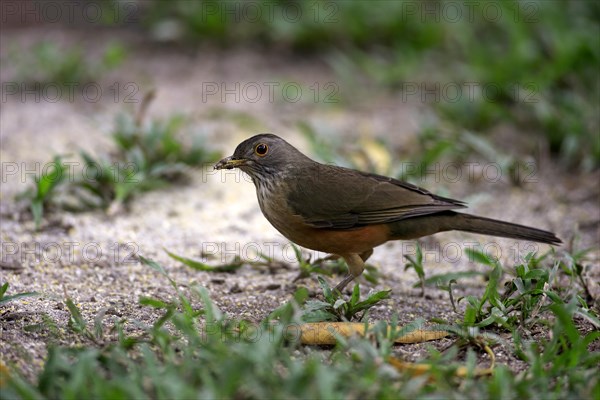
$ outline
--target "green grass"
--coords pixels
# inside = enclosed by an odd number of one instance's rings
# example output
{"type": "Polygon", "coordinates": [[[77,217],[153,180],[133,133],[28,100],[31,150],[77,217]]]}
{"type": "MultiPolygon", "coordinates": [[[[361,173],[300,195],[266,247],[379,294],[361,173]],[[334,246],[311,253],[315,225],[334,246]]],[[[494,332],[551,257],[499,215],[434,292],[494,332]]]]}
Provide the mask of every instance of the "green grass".
{"type": "MultiPolygon", "coordinates": [[[[253,322],[226,317],[211,300],[205,288],[175,282],[160,264],[142,257],[142,262],[165,277],[165,290],[174,293],[170,302],[152,297],[140,297],[140,306],[153,308],[159,315],[151,325],[138,324],[136,334],[126,334],[123,328],[128,320],[114,317],[110,322],[102,311],[95,316],[85,316],[70,299],[65,299],[71,316],[67,326],[69,335],[79,337],[83,344],[74,347],[50,345],[44,367],[34,381],[25,380],[11,365],[1,370],[4,385],[0,386],[0,396],[7,399],[20,398],[266,398],[399,398],[427,397],[480,398],[594,398],[600,388],[600,378],[597,373],[600,351],[588,351],[593,342],[600,340],[600,323],[596,314],[580,296],[582,292],[577,279],[567,280],[567,286],[556,282],[563,277],[563,268],[573,269],[573,257],[528,257],[525,264],[505,269],[483,252],[470,251],[473,261],[487,265],[492,271],[483,294],[470,300],[463,315],[444,327],[457,337],[453,345],[442,352],[431,347],[422,362],[432,367],[422,378],[399,372],[384,360],[394,354],[393,339],[404,329],[389,331],[386,323],[377,323],[366,338],[340,338],[337,345],[324,351],[317,346],[302,346],[297,342],[296,327],[309,316],[311,320],[350,319],[365,309],[387,297],[389,293],[381,292],[361,301],[357,284],[349,299],[335,293],[322,281],[324,301],[318,314],[305,289],[299,289],[290,301],[279,308],[263,321],[253,322]],[[500,363],[491,376],[475,377],[476,366],[483,361],[486,346],[493,350],[499,346],[521,360],[525,367],[524,372],[515,372],[500,363]],[[460,366],[466,366],[467,376],[459,378],[454,374],[460,366]],[[502,279],[507,270],[514,274],[508,279],[502,279]],[[506,282],[504,293],[500,292],[501,280],[506,282]]],[[[416,321],[404,330],[421,323],[416,321]]]]}
{"type": "Polygon", "coordinates": [[[214,266],[212,266],[198,260],[193,259],[186,257],[180,256],[169,251],[165,250],[168,256],[177,261],[178,261],[191,268],[198,271],[213,272],[217,273],[222,272],[233,273],[243,266],[243,261],[239,257],[235,257],[231,262],[214,266]]]}
{"type": "Polygon", "coordinates": [[[9,287],[9,283],[7,282],[1,285],[0,288],[0,306],[2,306],[8,303],[9,302],[22,298],[26,297],[30,297],[39,295],[39,293],[35,292],[24,292],[11,295],[6,295],[6,293],[9,287]]]}

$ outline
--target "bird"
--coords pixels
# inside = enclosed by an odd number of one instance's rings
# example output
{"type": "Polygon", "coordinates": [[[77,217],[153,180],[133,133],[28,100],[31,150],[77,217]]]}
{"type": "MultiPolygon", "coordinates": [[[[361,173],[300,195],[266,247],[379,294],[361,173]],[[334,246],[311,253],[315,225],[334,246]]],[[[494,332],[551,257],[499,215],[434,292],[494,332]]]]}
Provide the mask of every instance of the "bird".
{"type": "Polygon", "coordinates": [[[554,233],[531,227],[455,211],[468,207],[465,202],[437,195],[410,183],[393,178],[334,165],[320,163],[311,159],[279,136],[269,133],[263,133],[248,138],[238,145],[231,156],[222,159],[213,166],[217,170],[238,168],[250,176],[255,186],[258,202],[263,215],[275,229],[292,242],[303,247],[344,258],[348,267],[348,273],[334,288],[341,291],[364,271],[366,260],[373,254],[374,248],[392,240],[408,240],[452,230],[525,240],[559,246],[561,241],[554,233]]]}

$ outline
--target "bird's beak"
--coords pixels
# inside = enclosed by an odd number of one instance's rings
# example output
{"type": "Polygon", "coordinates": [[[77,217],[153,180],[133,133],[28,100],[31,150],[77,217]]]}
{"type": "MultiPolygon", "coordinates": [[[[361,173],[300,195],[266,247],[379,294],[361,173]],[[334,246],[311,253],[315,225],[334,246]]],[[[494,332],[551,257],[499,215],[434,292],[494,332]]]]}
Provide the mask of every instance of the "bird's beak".
{"type": "Polygon", "coordinates": [[[214,165],[214,169],[218,170],[225,169],[232,169],[238,167],[242,166],[241,165],[245,164],[246,160],[244,159],[234,159],[230,156],[223,159],[214,165]]]}

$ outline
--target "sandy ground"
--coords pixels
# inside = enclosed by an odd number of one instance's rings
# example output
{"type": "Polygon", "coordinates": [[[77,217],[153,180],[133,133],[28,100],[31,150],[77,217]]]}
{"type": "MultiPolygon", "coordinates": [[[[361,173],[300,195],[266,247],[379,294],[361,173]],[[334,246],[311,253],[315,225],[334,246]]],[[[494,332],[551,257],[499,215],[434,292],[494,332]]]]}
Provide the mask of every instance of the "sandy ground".
{"type": "MultiPolygon", "coordinates": [[[[65,329],[69,314],[64,299],[69,295],[90,321],[100,309],[107,309],[107,322],[114,318],[152,323],[157,314],[137,303],[140,295],[168,299],[175,295],[164,277],[137,262],[138,255],[158,260],[182,287],[195,282],[207,288],[216,304],[232,318],[258,321],[291,296],[297,285],[307,286],[314,294],[319,292],[315,277],[292,283],[298,271],[289,243],[261,216],[250,180],[237,172],[214,172],[209,165],[190,171],[191,183],[145,194],[132,201],[129,211],[110,216],[101,211],[81,213],[62,212],[49,215],[41,231],[34,232],[32,219],[13,197],[34,182],[30,171],[40,171],[54,154],[71,154],[74,161],[80,148],[98,155],[110,151],[110,131],[116,113],[132,108],[122,93],[117,96],[110,88],[116,82],[123,91],[128,82],[139,88],[136,99],[145,91],[154,88],[158,95],[149,112],[152,118],[181,113],[188,116],[194,133],[203,135],[210,146],[229,156],[238,142],[260,131],[277,133],[307,153],[312,150],[296,125],[302,120],[317,125],[324,137],[342,138],[345,143],[358,143],[358,138],[385,138],[394,150],[413,147],[418,126],[430,115],[425,107],[386,94],[362,94],[349,82],[339,81],[324,62],[248,49],[182,51],[176,48],[143,46],[142,39],[125,31],[120,38],[132,51],[125,65],[98,81],[104,93],[96,103],[76,94],[73,100],[52,102],[42,96],[38,101],[33,94],[6,95],[0,111],[2,179],[0,211],[2,254],[0,281],[10,283],[9,294],[36,290],[42,295],[13,302],[0,308],[1,362],[19,367],[29,375],[41,368],[48,343],[70,344],[79,339],[65,329]],[[205,259],[214,265],[238,255],[252,259],[258,250],[286,263],[282,268],[258,268],[246,265],[233,274],[196,272],[168,258],[162,248],[190,257],[213,256],[205,259]],[[272,100],[265,91],[273,82],[302,84],[303,96],[295,103],[277,91],[272,100]],[[330,104],[323,102],[325,84],[334,82],[349,101],[330,104]],[[60,331],[52,335],[46,330],[29,332],[25,327],[42,322],[48,316],[55,320],[60,331]],[[236,111],[250,114],[255,120],[243,123],[232,117],[236,111]],[[250,89],[259,85],[264,92],[256,102],[250,89]],[[317,82],[321,88],[318,102],[309,87],[317,82]],[[215,110],[227,112],[215,118],[215,110]],[[217,86],[217,94],[206,94],[217,86]]],[[[434,175],[419,184],[432,191],[470,202],[473,212],[555,231],[566,243],[577,236],[578,248],[594,247],[589,257],[591,287],[598,295],[600,226],[598,174],[567,174],[544,157],[533,181],[516,188],[506,180],[462,179],[452,184],[434,175]]],[[[389,319],[396,313],[404,323],[420,318],[461,319],[461,315],[453,312],[446,292],[429,287],[424,298],[411,286],[418,280],[413,270],[405,272],[403,255],[415,250],[412,242],[395,242],[379,247],[370,261],[384,276],[376,287],[361,280],[363,292],[392,288],[392,298],[372,311],[371,319],[389,319]]],[[[506,266],[519,262],[535,244],[457,233],[444,233],[423,240],[428,275],[463,270],[485,270],[462,257],[458,251],[479,241],[489,251],[498,251],[506,266]]],[[[17,68],[8,61],[7,43],[25,47],[43,38],[66,44],[80,43],[93,55],[113,38],[102,32],[92,35],[72,31],[7,30],[2,33],[2,83],[12,82],[17,68]]],[[[474,278],[461,280],[455,287],[455,297],[481,293],[486,282],[474,278]]],[[[396,351],[412,360],[427,353],[424,346],[402,346],[396,351]]],[[[536,139],[515,131],[498,135],[531,143],[536,139]]],[[[519,370],[521,364],[500,348],[498,358],[519,370]]],[[[446,340],[436,344],[440,349],[450,343],[446,340]]],[[[511,149],[504,140],[499,146],[511,149]]]]}

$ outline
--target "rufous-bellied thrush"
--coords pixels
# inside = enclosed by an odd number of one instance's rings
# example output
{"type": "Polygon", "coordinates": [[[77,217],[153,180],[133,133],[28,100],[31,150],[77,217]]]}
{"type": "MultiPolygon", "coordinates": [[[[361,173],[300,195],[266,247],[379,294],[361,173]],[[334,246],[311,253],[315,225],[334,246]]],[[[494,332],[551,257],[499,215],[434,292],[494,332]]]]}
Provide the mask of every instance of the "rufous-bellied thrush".
{"type": "Polygon", "coordinates": [[[383,176],[313,161],[281,138],[272,134],[259,134],[239,143],[232,156],[223,159],[215,165],[215,169],[226,169],[239,168],[251,177],[255,185],[260,208],[268,221],[282,234],[294,243],[307,248],[344,257],[350,272],[336,287],[339,291],[363,272],[365,262],[372,253],[374,248],[390,240],[413,239],[445,231],[456,230],[526,240],[556,245],[562,242],[551,232],[516,224],[452,211],[467,207],[463,202],[439,196],[409,183],[383,176]]]}

